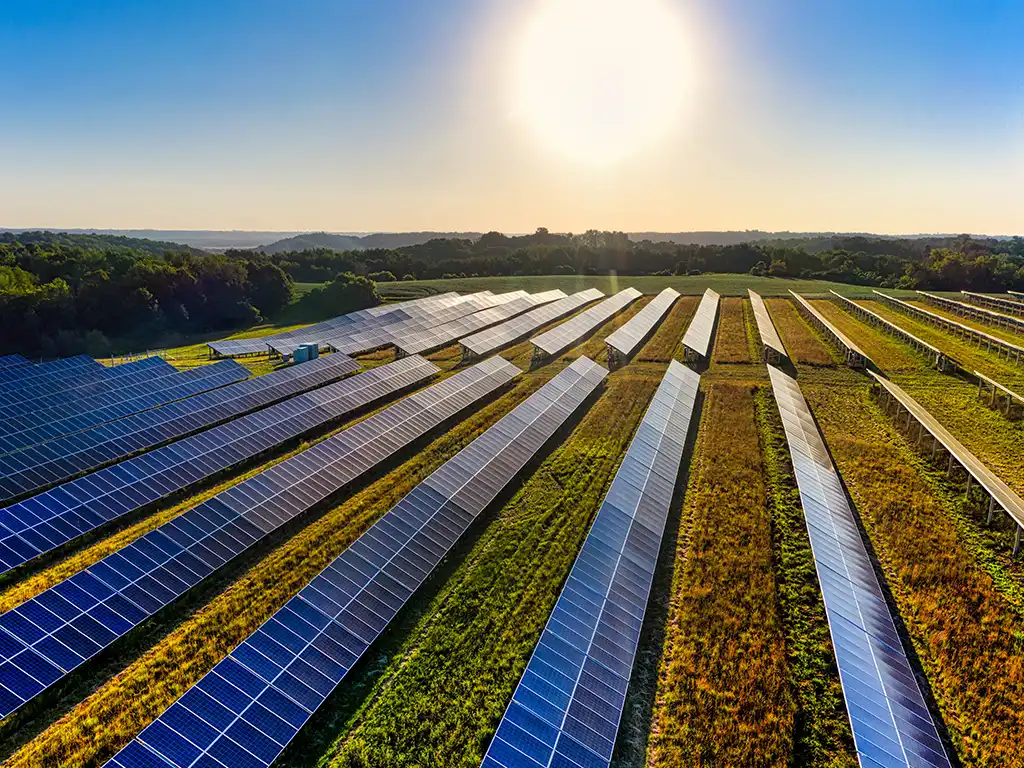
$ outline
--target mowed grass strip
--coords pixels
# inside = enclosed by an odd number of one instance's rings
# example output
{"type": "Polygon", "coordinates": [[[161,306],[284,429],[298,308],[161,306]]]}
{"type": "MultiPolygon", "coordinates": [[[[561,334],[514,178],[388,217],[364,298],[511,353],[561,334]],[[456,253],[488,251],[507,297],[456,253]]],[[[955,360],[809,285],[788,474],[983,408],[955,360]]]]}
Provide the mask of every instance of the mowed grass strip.
{"type": "Polygon", "coordinates": [[[954,321],[997,337],[1019,346],[1024,346],[1024,331],[1016,331],[994,323],[963,316],[925,300],[911,300],[910,303],[923,309],[950,319],[954,321]]]}
{"type": "Polygon", "coordinates": [[[712,355],[713,362],[726,364],[735,363],[751,363],[750,349],[743,305],[745,300],[738,298],[723,298],[720,303],[717,332],[712,355]]]}
{"type": "Polygon", "coordinates": [[[688,535],[680,539],[663,659],[655,701],[647,764],[653,768],[693,765],[737,765],[786,766],[791,758],[795,707],[789,684],[784,631],[780,621],[773,558],[771,529],[752,387],[717,382],[707,391],[701,428],[706,431],[688,505],[688,535]]]}
{"type": "Polygon", "coordinates": [[[793,363],[816,366],[833,366],[837,363],[834,354],[816,335],[799,314],[792,302],[788,299],[765,299],[770,315],[793,363]]]}
{"type": "Polygon", "coordinates": [[[999,593],[959,534],[953,513],[943,508],[916,467],[917,458],[872,398],[866,385],[846,390],[811,385],[804,390],[824,433],[834,458],[858,510],[962,763],[968,766],[1020,765],[1024,735],[1024,660],[1020,630],[1021,616],[999,593]]]}
{"type": "Polygon", "coordinates": [[[914,352],[912,348],[894,337],[871,326],[850,314],[834,302],[829,300],[815,300],[810,303],[837,328],[868,354],[874,363],[887,372],[923,369],[927,364],[924,357],[914,352]]]}
{"type": "Polygon", "coordinates": [[[13,754],[4,766],[34,767],[99,765],[108,759],[225,656],[420,481],[544,383],[544,376],[528,376],[502,397],[466,418],[401,466],[340,503],[288,541],[281,544],[241,578],[184,621],[147,652],[130,662],[116,677],[104,683],[75,709],[13,754]]]}
{"type": "Polygon", "coordinates": [[[762,387],[756,394],[756,408],[772,524],[773,546],[781,619],[785,634],[790,684],[796,706],[791,765],[807,768],[854,768],[858,766],[812,551],[778,408],[769,387],[762,387]]]}
{"type": "Polygon", "coordinates": [[[652,336],[637,355],[637,362],[643,362],[668,363],[673,359],[683,336],[699,304],[700,297],[692,296],[681,296],[676,301],[667,315],[662,320],[652,336]]]}

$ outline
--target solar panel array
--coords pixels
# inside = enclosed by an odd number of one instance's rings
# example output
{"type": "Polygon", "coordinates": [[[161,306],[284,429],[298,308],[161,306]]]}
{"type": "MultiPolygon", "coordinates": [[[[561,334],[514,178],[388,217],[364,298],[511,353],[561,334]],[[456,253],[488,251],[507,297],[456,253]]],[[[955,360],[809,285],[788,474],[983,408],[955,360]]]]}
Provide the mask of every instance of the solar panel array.
{"type": "Polygon", "coordinates": [[[707,359],[710,348],[712,335],[717,317],[720,295],[708,288],[704,293],[698,308],[683,337],[682,341],[687,359],[695,359],[702,360],[707,359]]]}
{"type": "Polygon", "coordinates": [[[303,589],[108,763],[119,768],[210,766],[267,766],[272,763],[485,507],[597,387],[608,371],[583,357],[555,377],[417,486],[303,589]]]}
{"type": "Polygon", "coordinates": [[[894,307],[918,318],[923,319],[935,326],[951,331],[955,337],[967,339],[977,342],[979,346],[987,350],[993,350],[1000,355],[1005,354],[1008,361],[1012,361],[1018,364],[1024,363],[1024,347],[1020,346],[964,324],[884,293],[874,289],[873,293],[894,307]]]}
{"type": "Polygon", "coordinates": [[[0,356],[0,370],[4,370],[17,367],[30,365],[31,361],[19,354],[8,355],[0,356]]]}
{"type": "Polygon", "coordinates": [[[535,350],[550,357],[556,356],[585,337],[642,296],[641,292],[631,287],[619,292],[571,318],[565,322],[539,335],[531,340],[535,350]]]}
{"type": "Polygon", "coordinates": [[[764,351],[764,358],[766,362],[777,362],[788,357],[788,353],[779,335],[765,303],[760,295],[748,289],[748,294],[758,331],[764,351]]]}
{"type": "Polygon", "coordinates": [[[866,307],[833,291],[829,291],[842,306],[870,324],[888,332],[905,342],[926,356],[934,360],[936,368],[941,371],[955,371],[961,366],[953,357],[945,353],[936,347],[926,342],[866,307]]]}
{"type": "Polygon", "coordinates": [[[58,377],[62,375],[69,375],[86,370],[101,370],[105,367],[85,354],[34,365],[12,367],[0,370],[0,391],[5,393],[24,386],[31,379],[58,377]]]}
{"type": "Polygon", "coordinates": [[[1003,297],[998,297],[967,291],[961,291],[961,294],[970,302],[987,308],[994,309],[1020,317],[1024,315],[1024,304],[1018,299],[1014,299],[1003,297]]]}
{"type": "Polygon", "coordinates": [[[390,318],[410,318],[415,311],[428,309],[436,304],[441,304],[459,298],[457,293],[449,292],[441,294],[389,305],[382,305],[354,312],[296,330],[257,338],[237,339],[211,342],[208,346],[214,354],[221,356],[238,356],[268,353],[270,345],[276,342],[283,344],[290,340],[304,340],[312,336],[336,334],[342,328],[358,325],[369,325],[390,318]]]}
{"type": "Polygon", "coordinates": [[[797,300],[797,305],[812,324],[827,335],[837,344],[844,355],[845,360],[848,365],[855,368],[863,368],[873,363],[870,357],[808,301],[802,296],[790,290],[791,295],[797,300]]]}
{"type": "Polygon", "coordinates": [[[606,342],[609,348],[609,353],[615,352],[624,359],[630,358],[650,334],[679,297],[680,293],[671,288],[665,288],[649,303],[644,307],[630,320],[607,337],[606,342]]]}
{"type": "Polygon", "coordinates": [[[245,378],[245,373],[238,371],[214,370],[214,365],[207,365],[164,376],[158,374],[147,384],[137,384],[120,392],[115,390],[97,398],[85,398],[70,401],[64,408],[32,412],[21,418],[7,421],[0,435],[0,455],[11,453],[92,428],[96,426],[190,397],[245,378]],[[64,411],[69,414],[62,418],[54,411],[64,411]],[[126,398],[118,401],[118,394],[123,394],[126,398]]]}
{"type": "Polygon", "coordinates": [[[628,687],[652,581],[699,386],[699,375],[673,360],[664,377],[621,464],[483,761],[483,768],[546,768],[550,766],[609,767],[628,687]]]}
{"type": "Polygon", "coordinates": [[[979,320],[1000,327],[1019,332],[1024,331],[1024,318],[1019,317],[947,298],[923,291],[916,292],[930,302],[955,314],[979,320]]]}
{"type": "Polygon", "coordinates": [[[295,397],[61,485],[0,511],[0,574],[22,564],[112,520],[138,510],[273,448],[407,387],[426,380],[439,372],[435,365],[417,356],[391,363],[295,397]]]}
{"type": "Polygon", "coordinates": [[[772,386],[785,430],[825,607],[848,714],[862,766],[950,766],[941,741],[908,659],[839,477],[796,380],[774,368],[769,368],[772,386]]]}
{"type": "Polygon", "coordinates": [[[462,372],[399,403],[221,493],[158,528],[92,566],[0,616],[0,715],[6,716],[142,622],[263,537],[309,509],[426,432],[516,376],[520,371],[504,361],[496,359],[462,372]]]}
{"type": "Polygon", "coordinates": [[[133,362],[104,369],[105,373],[101,379],[82,383],[68,380],[60,383],[61,389],[48,393],[48,388],[29,387],[17,394],[11,393],[6,404],[0,406],[0,419],[4,419],[3,428],[9,431],[12,420],[21,424],[27,418],[42,423],[118,402],[144,390],[132,388],[156,382],[158,379],[178,373],[178,369],[158,357],[150,357],[133,362]]]}
{"type": "Polygon", "coordinates": [[[461,340],[464,355],[473,356],[483,356],[501,349],[523,338],[535,330],[604,296],[598,289],[592,288],[571,295],[565,298],[530,311],[496,326],[486,329],[461,340]]]}
{"type": "Polygon", "coordinates": [[[70,478],[83,472],[146,450],[331,381],[358,370],[358,364],[345,356],[331,355],[311,362],[283,369],[245,381],[239,381],[249,374],[245,368],[227,359],[213,364],[221,369],[226,380],[237,383],[108,423],[0,458],[0,499],[12,498],[70,478]]]}

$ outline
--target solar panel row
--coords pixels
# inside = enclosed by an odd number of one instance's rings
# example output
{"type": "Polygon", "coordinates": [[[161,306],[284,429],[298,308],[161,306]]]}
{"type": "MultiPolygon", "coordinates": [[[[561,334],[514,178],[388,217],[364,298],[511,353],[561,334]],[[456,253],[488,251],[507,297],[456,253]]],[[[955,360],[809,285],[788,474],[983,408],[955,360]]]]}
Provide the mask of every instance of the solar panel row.
{"type": "Polygon", "coordinates": [[[608,348],[609,362],[621,363],[628,359],[635,353],[680,296],[678,292],[671,288],[666,288],[626,323],[607,337],[606,342],[608,348]]]}
{"type": "Polygon", "coordinates": [[[17,367],[31,365],[31,361],[19,354],[12,354],[10,355],[0,356],[0,371],[17,367]]]}
{"type": "Polygon", "coordinates": [[[961,366],[954,358],[878,314],[867,307],[839,294],[834,291],[830,291],[838,303],[849,311],[870,324],[883,330],[897,337],[934,361],[936,368],[941,371],[955,371],[961,366]]]}
{"type": "Polygon", "coordinates": [[[998,297],[967,291],[961,291],[961,294],[970,302],[987,308],[996,310],[1020,317],[1024,315],[1024,305],[1020,301],[1008,296],[1006,297],[998,297]]]}
{"type": "Polygon", "coordinates": [[[565,322],[536,337],[531,340],[536,353],[550,357],[556,356],[585,337],[642,296],[641,292],[631,287],[619,292],[569,319],[565,322]]]}
{"type": "Polygon", "coordinates": [[[711,340],[717,318],[720,298],[718,294],[711,289],[707,289],[703,295],[700,304],[683,337],[684,355],[688,361],[707,360],[710,348],[711,340]]]}
{"type": "Polygon", "coordinates": [[[108,763],[119,768],[147,765],[157,768],[269,766],[409,599],[472,522],[598,386],[608,371],[582,357],[545,385],[417,486],[303,589],[108,763]]]}
{"type": "Polygon", "coordinates": [[[312,507],[426,432],[517,375],[519,370],[503,361],[487,361],[410,397],[327,440],[215,496],[0,617],[0,712],[4,717],[34,697],[265,536],[312,507]]]}
{"type": "Polygon", "coordinates": [[[1005,354],[1007,361],[1011,360],[1018,364],[1024,363],[1024,348],[1018,345],[969,326],[884,293],[876,290],[872,292],[895,308],[919,319],[923,319],[935,326],[951,331],[955,337],[969,339],[978,343],[983,349],[996,351],[1000,355],[1005,354]]]}
{"type": "Polygon", "coordinates": [[[673,360],[636,433],[582,547],[545,628],[483,760],[483,768],[546,768],[550,766],[609,767],[665,526],[700,383],[699,375],[673,360]]]}
{"type": "Polygon", "coordinates": [[[0,419],[4,420],[1,427],[5,432],[17,431],[33,424],[39,424],[119,402],[132,396],[150,391],[145,387],[164,377],[178,373],[177,369],[157,356],[105,369],[108,373],[101,379],[48,394],[31,388],[24,392],[25,399],[0,406],[0,419]]]}
{"type": "Polygon", "coordinates": [[[531,309],[566,297],[562,291],[555,290],[522,297],[518,297],[512,301],[454,320],[436,327],[404,335],[396,339],[396,346],[400,354],[410,354],[423,353],[440,348],[482,329],[504,321],[531,309]]]}
{"type": "Polygon", "coordinates": [[[10,392],[12,386],[16,388],[25,384],[30,379],[37,379],[44,377],[58,376],[63,373],[69,373],[82,369],[103,369],[102,365],[85,354],[35,365],[21,366],[0,370],[0,392],[10,392]]]}
{"type": "MultiPolygon", "coordinates": [[[[137,385],[131,389],[137,391],[150,391],[122,401],[49,421],[41,421],[31,416],[18,420],[23,427],[20,431],[9,430],[6,435],[0,435],[0,455],[11,453],[92,428],[99,425],[199,394],[241,379],[245,376],[240,372],[225,374],[223,370],[213,370],[213,364],[154,378],[149,385],[137,385]]],[[[88,401],[76,401],[81,404],[88,401]]]]}
{"type": "Polygon", "coordinates": [[[233,381],[237,383],[108,423],[0,458],[0,498],[12,498],[71,478],[78,474],[157,446],[298,393],[327,383],[358,369],[358,364],[345,356],[332,355],[311,362],[283,369],[245,381],[248,371],[233,361],[225,360],[212,364],[222,369],[226,383],[233,381]]]}
{"type": "Polygon", "coordinates": [[[822,594],[855,745],[863,766],[950,766],[938,733],[915,677],[840,480],[797,382],[777,369],[769,368],[772,386],[786,434],[822,594]]]}
{"type": "Polygon", "coordinates": [[[930,302],[942,308],[955,314],[974,319],[1000,327],[1019,332],[1024,330],[1024,318],[954,300],[923,291],[916,292],[930,302]]]}
{"type": "Polygon", "coordinates": [[[598,299],[602,298],[604,294],[597,289],[591,288],[571,295],[566,298],[524,313],[501,324],[481,331],[461,340],[464,356],[484,356],[501,349],[519,340],[537,329],[598,299]]]}
{"type": "Polygon", "coordinates": [[[748,293],[763,349],[763,358],[766,363],[775,363],[788,358],[788,353],[775,327],[764,301],[760,295],[748,289],[748,293]]]}
{"type": "Polygon", "coordinates": [[[802,296],[790,290],[791,295],[797,300],[797,306],[811,323],[834,341],[843,353],[847,365],[854,368],[865,368],[872,364],[870,357],[808,301],[802,296]]]}
{"type": "Polygon", "coordinates": [[[286,442],[438,373],[437,367],[420,357],[409,357],[292,398],[61,485],[0,511],[0,574],[22,564],[112,520],[138,510],[286,442]]]}

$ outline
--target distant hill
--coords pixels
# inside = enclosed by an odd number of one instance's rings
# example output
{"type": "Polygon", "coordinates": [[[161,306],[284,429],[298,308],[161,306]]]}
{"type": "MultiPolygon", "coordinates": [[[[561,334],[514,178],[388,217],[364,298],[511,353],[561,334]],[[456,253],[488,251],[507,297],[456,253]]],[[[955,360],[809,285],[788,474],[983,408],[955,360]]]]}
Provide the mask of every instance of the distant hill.
{"type": "Polygon", "coordinates": [[[61,232],[45,230],[0,230],[0,243],[17,241],[23,244],[54,245],[74,246],[94,250],[105,250],[124,248],[159,256],[169,253],[178,253],[186,251],[198,254],[205,252],[182,243],[130,237],[120,234],[81,233],[77,232],[61,232]]]}
{"type": "Polygon", "coordinates": [[[472,232],[453,233],[449,232],[376,233],[367,235],[349,235],[320,232],[293,236],[259,247],[263,252],[270,254],[319,248],[324,248],[337,251],[372,249],[379,248],[390,249],[423,244],[434,239],[462,239],[477,240],[482,233],[472,232]]]}

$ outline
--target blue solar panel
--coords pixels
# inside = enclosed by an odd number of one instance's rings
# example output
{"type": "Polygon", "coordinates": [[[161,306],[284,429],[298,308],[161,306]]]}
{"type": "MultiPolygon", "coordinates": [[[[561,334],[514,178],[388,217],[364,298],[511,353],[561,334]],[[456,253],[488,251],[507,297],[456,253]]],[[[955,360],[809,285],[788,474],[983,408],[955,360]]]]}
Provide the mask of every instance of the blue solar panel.
{"type": "Polygon", "coordinates": [[[7,430],[0,434],[0,456],[92,428],[96,426],[205,392],[241,379],[245,375],[239,371],[228,373],[211,365],[199,367],[165,376],[157,374],[148,384],[139,384],[129,389],[136,393],[132,398],[129,391],[124,391],[125,398],[117,402],[117,392],[108,393],[101,398],[72,400],[65,410],[70,413],[62,418],[47,417],[58,409],[50,409],[6,422],[7,430]],[[90,408],[90,404],[101,400],[105,402],[111,400],[116,401],[99,407],[90,408]]]}
{"type": "Polygon", "coordinates": [[[110,521],[140,509],[284,443],[385,396],[425,380],[439,371],[433,364],[417,357],[389,364],[293,398],[69,482],[0,511],[0,574],[24,563],[110,521]]]}
{"type": "Polygon", "coordinates": [[[31,361],[19,354],[8,355],[0,356],[0,371],[24,366],[31,365],[31,361]]]}
{"type": "Polygon", "coordinates": [[[268,766],[286,746],[484,508],[599,385],[607,371],[584,357],[572,364],[418,485],[302,590],[175,703],[108,764],[122,768],[136,768],[146,758],[165,768],[221,764],[268,766]]]}
{"type": "Polygon", "coordinates": [[[336,435],[220,493],[95,564],[0,617],[0,717],[10,713],[271,532],[300,515],[467,406],[511,380],[520,371],[503,360],[487,361],[415,394],[336,435]]]}
{"type": "Polygon", "coordinates": [[[103,378],[64,390],[48,393],[31,387],[17,396],[25,399],[15,401],[13,395],[8,403],[0,406],[1,428],[8,432],[13,428],[12,421],[18,422],[22,419],[41,419],[41,423],[117,402],[130,397],[132,392],[140,392],[139,387],[154,383],[167,376],[179,373],[176,368],[158,357],[151,357],[133,362],[104,369],[103,378]]]}
{"type": "Polygon", "coordinates": [[[22,366],[0,370],[0,401],[8,393],[18,390],[31,383],[44,382],[63,377],[73,377],[81,375],[88,371],[98,371],[102,373],[104,366],[86,355],[79,355],[36,365],[22,366]]]}
{"type": "Polygon", "coordinates": [[[656,393],[619,468],[547,624],[482,763],[486,768],[543,768],[562,765],[609,766],[670,505],[699,388],[699,375],[677,362],[672,362],[656,393]]]}
{"type": "Polygon", "coordinates": [[[863,766],[950,766],[949,762],[903,646],[837,472],[796,380],[772,367],[768,367],[773,389],[785,430],[823,598],[855,745],[863,766]]]}
{"type": "Polygon", "coordinates": [[[213,365],[224,368],[226,383],[237,381],[232,385],[108,423],[0,458],[0,499],[11,498],[52,485],[84,472],[176,439],[303,391],[322,385],[358,369],[358,364],[344,356],[332,355],[311,362],[283,369],[246,381],[238,381],[249,374],[245,368],[232,361],[221,361],[213,365]]]}

